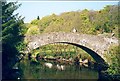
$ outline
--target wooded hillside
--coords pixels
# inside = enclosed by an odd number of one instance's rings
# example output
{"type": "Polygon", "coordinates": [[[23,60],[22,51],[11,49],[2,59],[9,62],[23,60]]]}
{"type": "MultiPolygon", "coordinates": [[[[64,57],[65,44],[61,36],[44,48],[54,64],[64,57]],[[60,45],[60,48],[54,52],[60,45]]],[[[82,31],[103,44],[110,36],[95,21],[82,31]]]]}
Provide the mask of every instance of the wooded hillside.
{"type": "Polygon", "coordinates": [[[116,36],[118,36],[118,6],[116,5],[107,5],[107,6],[103,8],[104,9],[98,11],[90,10],[85,9],[80,11],[81,10],[76,11],[66,12],[62,13],[59,15],[54,14],[54,13],[51,15],[46,16],[41,19],[39,19],[39,16],[35,19],[32,21],[31,22],[28,26],[28,30],[26,34],[28,35],[31,34],[36,34],[52,32],[57,32],[61,31],[68,32],[73,32],[71,31],[75,28],[76,29],[78,33],[94,34],[97,35],[95,34],[111,33],[115,33],[116,36]]]}

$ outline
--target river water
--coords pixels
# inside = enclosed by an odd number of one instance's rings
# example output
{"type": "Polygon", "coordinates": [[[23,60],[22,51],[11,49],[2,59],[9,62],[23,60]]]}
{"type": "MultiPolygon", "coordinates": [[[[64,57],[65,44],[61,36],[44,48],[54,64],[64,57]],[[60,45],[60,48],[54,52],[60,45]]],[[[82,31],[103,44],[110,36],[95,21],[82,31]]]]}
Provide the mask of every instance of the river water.
{"type": "Polygon", "coordinates": [[[29,60],[22,60],[19,64],[19,68],[20,68],[22,72],[21,79],[95,79],[97,81],[98,77],[98,71],[94,69],[89,68],[82,65],[81,66],[77,66],[73,64],[65,64],[52,61],[42,61],[36,62],[32,61],[32,62],[29,60]],[[44,64],[46,64],[51,65],[52,63],[52,67],[49,67],[44,64]],[[63,69],[60,69],[61,66],[63,66],[63,69]]]}

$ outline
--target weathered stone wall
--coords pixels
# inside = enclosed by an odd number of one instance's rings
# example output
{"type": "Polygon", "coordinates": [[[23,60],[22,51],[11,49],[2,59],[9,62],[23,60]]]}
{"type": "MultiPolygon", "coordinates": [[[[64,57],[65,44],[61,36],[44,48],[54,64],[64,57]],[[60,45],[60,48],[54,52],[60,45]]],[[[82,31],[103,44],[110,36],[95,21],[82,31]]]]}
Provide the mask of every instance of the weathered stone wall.
{"type": "Polygon", "coordinates": [[[118,39],[114,37],[109,38],[107,37],[95,35],[91,35],[83,34],[73,33],[57,32],[51,32],[53,33],[48,33],[39,35],[27,36],[26,35],[25,39],[28,43],[28,50],[31,51],[33,49],[35,49],[41,46],[52,43],[61,42],[66,42],[73,43],[84,46],[92,50],[98,54],[104,59],[105,59],[103,55],[105,50],[106,52],[110,46],[111,45],[115,44],[118,45],[118,39]]]}

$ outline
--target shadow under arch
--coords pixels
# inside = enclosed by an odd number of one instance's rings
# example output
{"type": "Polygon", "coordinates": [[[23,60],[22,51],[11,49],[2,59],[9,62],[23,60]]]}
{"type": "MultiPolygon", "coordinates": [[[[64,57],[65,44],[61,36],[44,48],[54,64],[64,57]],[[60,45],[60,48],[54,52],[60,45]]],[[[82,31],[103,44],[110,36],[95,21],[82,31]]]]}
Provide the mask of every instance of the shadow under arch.
{"type": "Polygon", "coordinates": [[[54,42],[57,43],[63,43],[73,45],[78,47],[82,49],[92,56],[95,61],[99,64],[107,64],[104,59],[95,52],[92,50],[86,47],[75,43],[65,42],[54,42]]]}
{"type": "MultiPolygon", "coordinates": [[[[50,43],[48,44],[60,43],[73,45],[78,47],[82,49],[92,56],[92,57],[97,63],[104,64],[106,63],[104,59],[102,57],[92,50],[86,47],[75,43],[65,42],[53,42],[55,43],[50,43]]],[[[46,45],[48,45],[47,43],[46,45]]]]}

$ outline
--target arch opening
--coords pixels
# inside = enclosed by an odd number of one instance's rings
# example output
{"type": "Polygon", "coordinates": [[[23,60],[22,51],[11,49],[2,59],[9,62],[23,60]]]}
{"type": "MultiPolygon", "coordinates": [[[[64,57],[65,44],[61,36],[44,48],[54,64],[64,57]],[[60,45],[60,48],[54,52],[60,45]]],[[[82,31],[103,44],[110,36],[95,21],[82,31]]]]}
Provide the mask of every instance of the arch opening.
{"type": "Polygon", "coordinates": [[[97,53],[90,49],[81,45],[75,44],[76,43],[63,42],[59,42],[57,43],[61,43],[70,44],[76,46],[82,49],[92,56],[94,60],[98,63],[105,63],[104,59],[100,57],[97,53]]]}
{"type": "MultiPolygon", "coordinates": [[[[100,56],[98,55],[100,54],[98,54],[92,50],[86,47],[75,43],[65,42],[56,42],[52,43],[48,43],[51,44],[58,43],[69,44],[80,48],[89,54],[98,64],[102,64],[106,65],[107,64],[104,59],[100,56]]],[[[47,43],[46,45],[48,45],[47,43]]],[[[43,46],[44,46],[44,45],[43,44],[43,46]]]]}

